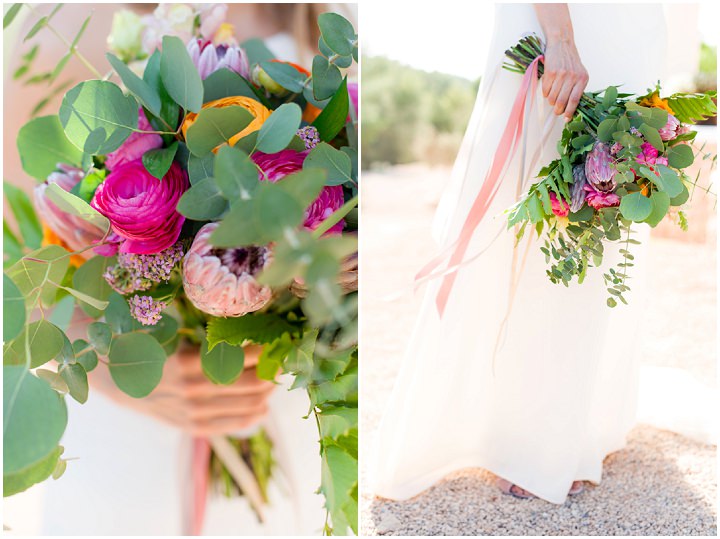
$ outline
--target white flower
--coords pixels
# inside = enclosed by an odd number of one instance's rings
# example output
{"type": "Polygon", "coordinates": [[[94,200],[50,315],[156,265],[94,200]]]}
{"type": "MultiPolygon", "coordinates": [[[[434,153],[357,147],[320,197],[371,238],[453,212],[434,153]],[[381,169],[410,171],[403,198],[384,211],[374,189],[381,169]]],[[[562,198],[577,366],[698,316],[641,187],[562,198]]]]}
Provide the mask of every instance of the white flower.
{"type": "Polygon", "coordinates": [[[142,51],[142,31],[141,18],[130,10],[123,10],[114,12],[111,32],[107,40],[109,49],[117,55],[122,61],[127,62],[136,59],[142,51]]]}

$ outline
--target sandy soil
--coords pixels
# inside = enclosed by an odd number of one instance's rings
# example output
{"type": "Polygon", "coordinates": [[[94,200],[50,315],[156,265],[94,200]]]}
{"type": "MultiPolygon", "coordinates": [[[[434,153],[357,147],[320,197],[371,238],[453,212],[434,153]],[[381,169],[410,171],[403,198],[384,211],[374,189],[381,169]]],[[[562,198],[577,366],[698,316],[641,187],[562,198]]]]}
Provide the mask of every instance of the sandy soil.
{"type": "MultiPolygon", "coordinates": [[[[424,493],[404,503],[379,499],[364,491],[361,503],[361,528],[365,535],[716,535],[716,447],[641,424],[632,431],[627,448],[606,458],[602,486],[588,488],[559,507],[540,500],[518,500],[498,493],[490,473],[477,469],[458,470],[424,493]]],[[[376,173],[363,173],[362,225],[362,319],[363,367],[361,371],[362,411],[362,455],[370,455],[383,405],[387,401],[422,295],[407,295],[391,303],[380,299],[408,285],[414,272],[433,254],[434,246],[428,239],[432,215],[449,170],[445,168],[430,169],[414,164],[376,173]]],[[[679,242],[668,228],[654,231],[649,248],[652,271],[650,289],[662,290],[664,294],[653,294],[647,310],[648,319],[641,346],[643,366],[680,367],[709,386],[716,387],[716,266],[714,202],[700,201],[690,218],[695,229],[679,242]]],[[[361,480],[367,485],[367,458],[361,460],[361,480]]]]}

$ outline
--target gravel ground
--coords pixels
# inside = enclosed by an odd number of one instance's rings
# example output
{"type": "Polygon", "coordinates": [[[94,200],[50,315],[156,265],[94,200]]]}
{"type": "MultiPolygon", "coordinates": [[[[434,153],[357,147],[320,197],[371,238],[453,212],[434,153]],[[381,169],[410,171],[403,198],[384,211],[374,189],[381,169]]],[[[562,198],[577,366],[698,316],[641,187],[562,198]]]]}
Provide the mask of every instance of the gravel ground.
{"type": "MultiPolygon", "coordinates": [[[[562,507],[539,500],[519,500],[500,494],[494,486],[494,475],[479,469],[459,470],[411,500],[398,502],[376,498],[363,489],[361,503],[361,534],[366,535],[716,535],[716,447],[645,425],[639,425],[632,431],[627,448],[609,456],[605,461],[603,483],[569,499],[562,507]]],[[[408,165],[379,173],[364,173],[362,229],[362,320],[363,366],[361,370],[362,422],[361,452],[370,455],[383,405],[388,397],[422,296],[407,294],[398,301],[386,302],[379,299],[408,285],[415,270],[432,254],[433,245],[428,245],[429,224],[449,169],[408,165]]],[[[641,348],[643,366],[682,367],[709,386],[716,387],[715,342],[716,322],[715,219],[706,217],[711,212],[701,200],[696,210],[698,219],[689,218],[695,229],[681,241],[670,239],[673,235],[657,229],[650,242],[651,290],[662,290],[663,294],[653,294],[647,310],[648,319],[641,348]]],[[[361,482],[367,484],[367,458],[361,458],[361,482]]]]}

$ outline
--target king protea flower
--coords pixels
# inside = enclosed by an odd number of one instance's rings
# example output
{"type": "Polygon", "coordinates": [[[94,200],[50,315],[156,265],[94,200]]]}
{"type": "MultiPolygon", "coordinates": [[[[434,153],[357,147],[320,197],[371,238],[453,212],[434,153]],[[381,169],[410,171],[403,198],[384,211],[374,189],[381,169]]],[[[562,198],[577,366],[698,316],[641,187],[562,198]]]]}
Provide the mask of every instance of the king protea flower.
{"type": "Polygon", "coordinates": [[[617,186],[615,179],[616,170],[613,164],[613,158],[607,145],[598,141],[587,155],[585,163],[585,173],[587,181],[598,191],[603,192],[613,192],[617,186]]]}
{"type": "Polygon", "coordinates": [[[209,237],[217,227],[218,223],[211,223],[202,227],[196,236],[190,249],[184,258],[183,273],[184,289],[189,299],[198,309],[214,316],[229,317],[238,317],[262,308],[270,301],[272,294],[271,289],[258,283],[255,278],[271,260],[272,256],[270,248],[266,246],[248,246],[228,249],[216,248],[209,243],[209,237]]]}

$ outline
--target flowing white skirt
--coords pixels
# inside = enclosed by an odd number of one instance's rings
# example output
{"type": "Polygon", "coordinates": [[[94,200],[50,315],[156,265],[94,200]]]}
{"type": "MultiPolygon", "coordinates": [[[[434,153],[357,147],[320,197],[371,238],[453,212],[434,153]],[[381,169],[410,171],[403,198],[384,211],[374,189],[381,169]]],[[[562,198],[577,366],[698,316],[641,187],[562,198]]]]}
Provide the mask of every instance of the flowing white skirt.
{"type": "MultiPolygon", "coordinates": [[[[634,420],[637,390],[636,334],[641,328],[635,317],[641,307],[643,245],[634,247],[637,265],[632,270],[630,307],[607,308],[602,272],[619,261],[618,246],[607,249],[603,268],[590,269],[584,285],[555,286],[545,277],[546,264],[536,239],[531,245],[499,350],[493,359],[496,340],[507,311],[513,264],[520,268],[525,239],[513,263],[513,234],[506,229],[504,210],[516,200],[522,160],[519,153],[510,166],[498,194],[474,236],[467,257],[489,246],[483,255],[460,270],[442,320],[434,307],[440,279],[430,283],[384,418],[370,474],[374,494],[402,500],[420,493],[451,471],[465,467],[482,467],[553,503],[563,503],[573,480],[600,481],[604,456],[622,447],[634,420]]],[[[504,51],[527,32],[542,34],[531,4],[499,4],[490,55],[473,115],[449,185],[438,210],[436,227],[442,246],[454,241],[486,174],[522,77],[500,69],[504,51]]],[[[611,5],[570,4],[578,51],[590,75],[589,90],[620,84],[625,91],[644,91],[662,77],[665,25],[661,7],[622,5],[622,18],[611,5]]],[[[525,133],[525,167],[538,152],[540,166],[557,157],[556,143],[562,128],[539,93],[525,133]],[[553,123],[547,142],[542,144],[548,121],[553,123]]],[[[637,240],[647,238],[647,226],[637,226],[637,240]]],[[[538,165],[527,172],[535,176],[538,165]]]]}

